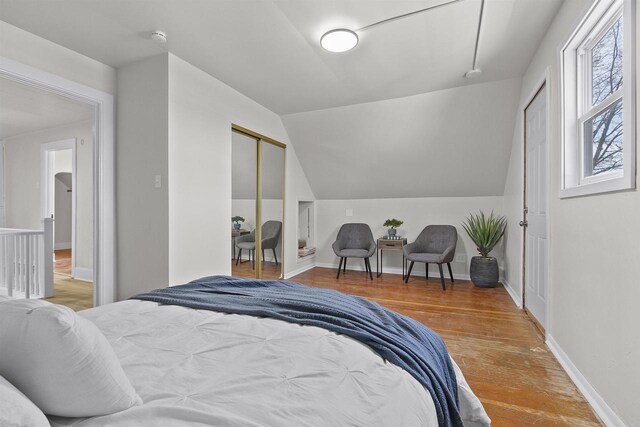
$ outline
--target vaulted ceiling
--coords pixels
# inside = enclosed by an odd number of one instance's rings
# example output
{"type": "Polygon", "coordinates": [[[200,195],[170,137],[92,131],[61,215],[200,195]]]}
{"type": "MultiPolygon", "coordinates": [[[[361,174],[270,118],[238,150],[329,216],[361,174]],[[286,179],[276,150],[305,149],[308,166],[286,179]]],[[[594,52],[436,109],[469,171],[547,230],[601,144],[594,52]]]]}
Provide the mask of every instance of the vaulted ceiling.
{"type": "Polygon", "coordinates": [[[0,0],[0,19],[114,67],[167,51],[189,62],[280,115],[316,197],[323,199],[503,195],[520,89],[520,79],[563,0],[485,0],[481,33],[477,38],[482,0],[459,0],[428,11],[359,31],[360,42],[354,50],[340,54],[327,52],[319,46],[320,35],[333,28],[357,29],[395,16],[446,3],[452,0],[128,0],[0,0]],[[165,30],[169,42],[162,46],[150,40],[151,30],[165,30]],[[463,75],[472,68],[477,41],[477,65],[483,72],[478,78],[466,79],[463,75]]]}
{"type": "Polygon", "coordinates": [[[337,27],[358,28],[398,15],[444,3],[448,0],[172,0],[0,0],[0,19],[114,67],[168,50],[245,94],[278,114],[288,114],[400,97],[476,83],[521,76],[562,0],[487,0],[478,51],[478,64],[484,73],[476,80],[466,80],[463,75],[472,67],[481,0],[464,0],[359,32],[361,43],[351,52],[340,54],[326,52],[319,45],[319,38],[326,31],[337,27]],[[160,46],[149,39],[150,32],[157,29],[166,30],[169,40],[166,46],[160,46]]]}

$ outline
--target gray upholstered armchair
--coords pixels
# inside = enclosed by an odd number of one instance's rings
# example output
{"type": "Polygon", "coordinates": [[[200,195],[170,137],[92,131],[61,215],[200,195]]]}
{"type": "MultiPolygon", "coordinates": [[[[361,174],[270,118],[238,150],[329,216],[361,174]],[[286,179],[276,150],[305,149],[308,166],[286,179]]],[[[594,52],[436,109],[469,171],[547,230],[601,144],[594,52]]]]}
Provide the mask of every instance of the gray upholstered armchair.
{"type": "Polygon", "coordinates": [[[341,268],[344,274],[346,268],[347,258],[360,258],[364,259],[366,269],[372,280],[372,272],[370,262],[370,257],[375,253],[376,245],[371,229],[367,224],[356,223],[343,224],[338,233],[337,238],[332,247],[336,255],[340,258],[340,262],[337,275],[339,279],[341,268]]]}
{"type": "MultiPolygon", "coordinates": [[[[262,227],[262,260],[265,260],[264,253],[265,249],[272,249],[276,265],[278,265],[277,255],[275,250],[280,240],[282,228],[282,222],[270,220],[265,222],[262,227]]],[[[242,236],[236,237],[235,244],[239,251],[236,264],[240,261],[243,249],[249,251],[249,259],[251,260],[253,254],[253,261],[255,264],[255,229],[250,233],[242,236]]]]}
{"type": "Polygon", "coordinates": [[[438,264],[443,291],[446,289],[443,272],[442,265],[446,263],[450,274],[451,282],[454,282],[450,263],[454,258],[457,241],[457,232],[455,227],[450,225],[430,225],[425,228],[413,243],[404,246],[403,250],[406,258],[411,262],[404,282],[408,282],[414,262],[421,262],[425,263],[426,277],[428,280],[428,269],[429,263],[434,263],[438,264]]]}

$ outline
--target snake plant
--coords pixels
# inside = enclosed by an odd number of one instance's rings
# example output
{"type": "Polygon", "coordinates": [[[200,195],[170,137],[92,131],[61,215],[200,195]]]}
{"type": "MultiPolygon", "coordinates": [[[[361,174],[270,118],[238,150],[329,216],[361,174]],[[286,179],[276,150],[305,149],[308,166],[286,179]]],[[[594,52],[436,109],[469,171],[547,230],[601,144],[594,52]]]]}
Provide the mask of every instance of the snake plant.
{"type": "Polygon", "coordinates": [[[481,210],[478,215],[471,214],[462,225],[465,230],[477,247],[477,249],[481,256],[486,258],[493,248],[497,245],[504,234],[506,226],[506,218],[503,216],[496,216],[493,212],[487,217],[481,210]]]}

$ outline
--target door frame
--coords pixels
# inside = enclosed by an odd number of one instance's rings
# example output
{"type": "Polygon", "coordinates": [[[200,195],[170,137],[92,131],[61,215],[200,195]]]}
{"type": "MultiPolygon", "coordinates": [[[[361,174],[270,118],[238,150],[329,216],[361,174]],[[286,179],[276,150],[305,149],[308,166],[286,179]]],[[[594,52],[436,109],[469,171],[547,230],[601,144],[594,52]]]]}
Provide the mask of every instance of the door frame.
{"type": "MultiPolygon", "coordinates": [[[[71,196],[72,201],[71,218],[71,273],[72,277],[76,278],[76,246],[77,232],[76,234],[77,220],[76,214],[77,204],[77,165],[76,146],[77,142],[76,138],[54,141],[41,144],[40,149],[40,196],[41,218],[47,218],[53,210],[55,197],[55,176],[52,169],[53,166],[50,154],[59,151],[68,150],[72,150],[72,189],[71,196]]],[[[54,237],[55,235],[55,215],[54,217],[54,237]]],[[[55,249],[55,236],[54,238],[54,251],[55,249]]]]}
{"type": "Polygon", "coordinates": [[[114,119],[114,99],[113,95],[2,56],[0,56],[0,78],[4,78],[91,105],[94,109],[94,120],[93,136],[94,140],[93,161],[93,216],[94,250],[93,281],[94,285],[93,305],[97,306],[113,302],[116,300],[115,270],[115,180],[114,119]]]}
{"type": "Polygon", "coordinates": [[[545,114],[546,116],[546,128],[547,146],[546,159],[548,176],[546,181],[547,215],[547,239],[548,243],[547,260],[547,278],[546,276],[547,296],[545,306],[546,327],[542,327],[526,307],[526,227],[522,227],[520,235],[521,245],[521,307],[544,336],[551,323],[551,285],[550,276],[552,258],[551,249],[550,222],[551,179],[550,154],[552,147],[550,143],[551,134],[550,111],[551,90],[550,85],[550,70],[547,66],[526,98],[520,108],[520,115],[523,125],[521,137],[522,156],[521,160],[522,170],[521,213],[522,222],[527,220],[526,210],[526,180],[527,176],[526,171],[526,110],[531,103],[540,92],[544,90],[546,102],[545,114]]]}

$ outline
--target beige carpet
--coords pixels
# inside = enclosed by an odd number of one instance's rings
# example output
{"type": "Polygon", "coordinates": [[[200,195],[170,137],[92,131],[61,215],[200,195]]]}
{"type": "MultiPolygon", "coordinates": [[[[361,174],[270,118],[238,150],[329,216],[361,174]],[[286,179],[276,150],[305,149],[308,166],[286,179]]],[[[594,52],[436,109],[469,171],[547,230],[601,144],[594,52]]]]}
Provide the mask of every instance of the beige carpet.
{"type": "Polygon", "coordinates": [[[89,282],[80,281],[61,274],[54,274],[54,296],[45,299],[50,302],[67,306],[75,311],[79,311],[85,309],[93,307],[93,284],[89,282]]]}

